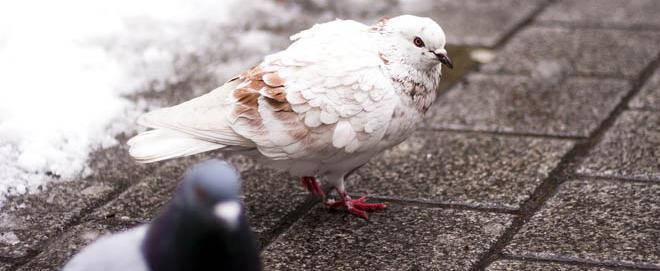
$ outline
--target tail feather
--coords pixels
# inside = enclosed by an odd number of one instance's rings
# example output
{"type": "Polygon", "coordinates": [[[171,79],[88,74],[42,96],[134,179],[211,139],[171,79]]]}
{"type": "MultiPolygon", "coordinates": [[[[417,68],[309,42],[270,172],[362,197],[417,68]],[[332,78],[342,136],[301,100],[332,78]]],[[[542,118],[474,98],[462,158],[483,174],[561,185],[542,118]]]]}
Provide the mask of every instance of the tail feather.
{"type": "Polygon", "coordinates": [[[130,146],[129,153],[137,162],[144,163],[149,163],[174,158],[192,155],[216,149],[224,148],[226,146],[194,138],[191,135],[166,129],[156,129],[143,132],[130,139],[127,143],[130,146]]]}

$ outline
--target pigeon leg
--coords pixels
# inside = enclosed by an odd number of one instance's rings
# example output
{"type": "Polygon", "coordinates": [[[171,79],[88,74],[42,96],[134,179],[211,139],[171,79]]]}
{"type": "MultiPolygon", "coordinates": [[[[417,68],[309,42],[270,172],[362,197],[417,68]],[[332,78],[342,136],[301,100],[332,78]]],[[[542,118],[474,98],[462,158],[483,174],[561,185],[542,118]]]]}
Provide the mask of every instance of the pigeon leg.
{"type": "Polygon", "coordinates": [[[303,187],[314,195],[318,196],[322,198],[325,198],[325,194],[320,186],[319,182],[317,181],[315,177],[309,176],[302,176],[300,180],[301,184],[303,187]]]}
{"type": "Polygon", "coordinates": [[[333,209],[337,209],[345,206],[349,213],[353,214],[366,220],[368,220],[367,212],[385,209],[387,206],[382,203],[366,203],[367,197],[361,197],[358,199],[352,199],[344,189],[336,188],[340,198],[339,200],[329,199],[325,204],[327,208],[333,209]]]}

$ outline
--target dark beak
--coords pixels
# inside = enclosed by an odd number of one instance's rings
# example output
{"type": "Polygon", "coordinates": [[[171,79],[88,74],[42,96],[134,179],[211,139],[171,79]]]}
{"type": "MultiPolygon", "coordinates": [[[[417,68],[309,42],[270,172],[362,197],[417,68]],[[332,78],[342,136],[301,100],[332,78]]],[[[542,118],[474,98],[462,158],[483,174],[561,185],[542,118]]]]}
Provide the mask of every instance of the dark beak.
{"type": "Polygon", "coordinates": [[[434,52],[435,55],[441,63],[448,67],[448,68],[453,69],[453,64],[450,58],[445,54],[440,53],[436,53],[434,52]]]}

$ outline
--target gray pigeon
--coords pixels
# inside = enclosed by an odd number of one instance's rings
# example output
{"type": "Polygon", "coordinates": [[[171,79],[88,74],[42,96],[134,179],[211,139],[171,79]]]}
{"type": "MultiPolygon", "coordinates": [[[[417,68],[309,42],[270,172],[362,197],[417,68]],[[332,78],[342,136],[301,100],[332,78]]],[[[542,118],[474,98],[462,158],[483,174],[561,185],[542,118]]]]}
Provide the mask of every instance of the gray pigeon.
{"type": "Polygon", "coordinates": [[[116,271],[131,270],[135,271],[148,270],[152,271],[171,270],[239,270],[252,271],[261,270],[261,266],[257,244],[248,225],[239,199],[240,185],[238,172],[225,162],[216,160],[211,160],[193,166],[186,174],[168,208],[150,224],[140,226],[124,232],[102,237],[73,257],[64,267],[65,271],[99,270],[116,271]]]}

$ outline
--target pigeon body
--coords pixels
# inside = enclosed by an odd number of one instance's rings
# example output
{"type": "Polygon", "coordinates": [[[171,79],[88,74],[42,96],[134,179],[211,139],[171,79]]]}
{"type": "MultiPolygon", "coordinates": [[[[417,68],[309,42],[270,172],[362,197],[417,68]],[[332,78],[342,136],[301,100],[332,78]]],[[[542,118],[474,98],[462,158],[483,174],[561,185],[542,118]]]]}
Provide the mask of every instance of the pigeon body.
{"type": "Polygon", "coordinates": [[[434,101],[441,73],[441,64],[452,66],[445,49],[445,36],[443,30],[432,19],[406,15],[385,19],[371,26],[348,20],[338,20],[316,25],[291,37],[293,42],[286,50],[266,56],[262,63],[230,80],[210,93],[181,104],[147,113],[138,120],[140,124],[154,129],[139,134],[129,141],[131,155],[139,162],[152,162],[214,150],[247,154],[272,167],[288,171],[294,176],[323,177],[335,187],[343,199],[349,199],[344,188],[344,178],[375,155],[403,141],[414,131],[417,124],[434,101]]]}
{"type": "Polygon", "coordinates": [[[63,269],[63,271],[81,271],[88,270],[111,271],[127,270],[140,271],[150,271],[142,253],[141,244],[148,229],[148,225],[142,225],[137,227],[117,234],[104,236],[101,237],[72,258],[63,269]]]}
{"type": "Polygon", "coordinates": [[[239,270],[256,271],[261,269],[256,242],[247,224],[239,197],[239,177],[235,170],[226,163],[212,160],[194,166],[186,175],[174,198],[167,209],[150,224],[141,226],[118,234],[105,236],[85,248],[64,267],[64,271],[101,270],[114,271],[133,270],[137,271],[188,270],[239,270]]]}

